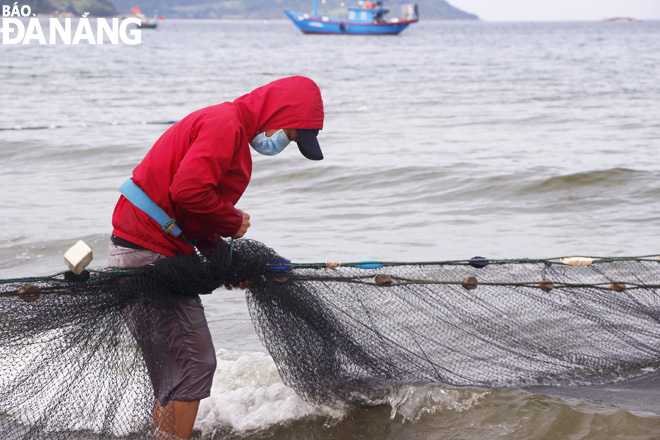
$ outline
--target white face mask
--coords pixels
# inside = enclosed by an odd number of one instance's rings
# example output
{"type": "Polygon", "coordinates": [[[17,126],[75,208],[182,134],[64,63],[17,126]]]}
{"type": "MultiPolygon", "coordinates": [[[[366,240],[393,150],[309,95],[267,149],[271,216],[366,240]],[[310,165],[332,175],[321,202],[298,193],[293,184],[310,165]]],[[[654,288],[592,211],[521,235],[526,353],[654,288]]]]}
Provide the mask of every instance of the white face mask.
{"type": "Polygon", "coordinates": [[[270,137],[267,137],[264,132],[258,134],[250,141],[250,145],[258,152],[265,155],[272,156],[279,154],[291,142],[284,131],[280,129],[270,137]]]}

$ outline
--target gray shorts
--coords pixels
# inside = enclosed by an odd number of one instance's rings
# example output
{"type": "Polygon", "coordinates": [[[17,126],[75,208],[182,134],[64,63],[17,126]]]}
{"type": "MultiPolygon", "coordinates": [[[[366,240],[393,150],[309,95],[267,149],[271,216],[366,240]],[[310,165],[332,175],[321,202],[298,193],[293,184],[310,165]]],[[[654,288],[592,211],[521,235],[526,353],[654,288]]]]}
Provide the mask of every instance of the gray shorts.
{"type": "MultiPolygon", "coordinates": [[[[169,341],[163,349],[154,351],[152,347],[141,347],[154,389],[155,396],[163,407],[169,400],[184,401],[194,401],[209,397],[216,365],[216,355],[201,299],[197,296],[184,298],[171,309],[165,310],[156,318],[159,333],[166,334],[169,341]]],[[[150,250],[126,248],[110,243],[108,251],[108,266],[119,268],[139,267],[168,257],[150,250]]],[[[126,314],[127,325],[132,331],[130,322],[132,318],[139,319],[140,311],[133,309],[126,314]]],[[[139,343],[143,338],[133,333],[139,343]]]]}

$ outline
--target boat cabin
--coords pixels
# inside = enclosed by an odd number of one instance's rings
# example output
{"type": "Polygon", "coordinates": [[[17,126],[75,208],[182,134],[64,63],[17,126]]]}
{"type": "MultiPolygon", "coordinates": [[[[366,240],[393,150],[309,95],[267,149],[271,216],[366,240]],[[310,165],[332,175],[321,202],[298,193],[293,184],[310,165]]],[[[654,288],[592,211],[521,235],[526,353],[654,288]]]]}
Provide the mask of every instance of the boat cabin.
{"type": "Polygon", "coordinates": [[[348,21],[358,23],[376,23],[385,21],[383,17],[390,11],[383,8],[381,1],[372,2],[368,1],[360,1],[358,2],[348,4],[348,21]]]}

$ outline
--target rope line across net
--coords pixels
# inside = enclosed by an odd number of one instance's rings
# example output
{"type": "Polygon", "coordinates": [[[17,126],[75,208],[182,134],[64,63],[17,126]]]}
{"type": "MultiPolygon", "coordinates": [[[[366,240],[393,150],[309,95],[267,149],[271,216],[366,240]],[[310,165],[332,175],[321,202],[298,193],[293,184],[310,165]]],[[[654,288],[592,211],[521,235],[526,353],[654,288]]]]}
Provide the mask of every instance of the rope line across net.
{"type": "Polygon", "coordinates": [[[567,257],[555,259],[487,260],[483,258],[442,262],[290,263],[266,246],[256,241],[240,240],[230,246],[223,243],[206,256],[194,254],[167,259],[133,270],[96,269],[86,282],[67,281],[64,275],[0,280],[0,431],[3,439],[129,439],[158,438],[153,426],[154,393],[144,360],[168,341],[153,316],[191,295],[209,293],[221,286],[248,282],[247,304],[255,329],[276,364],[283,381],[308,402],[339,407],[382,403],[394,385],[409,381],[427,381],[457,386],[503,387],[536,385],[557,386],[595,385],[625,381],[658,369],[660,360],[660,260],[657,256],[625,257],[567,257]]]}

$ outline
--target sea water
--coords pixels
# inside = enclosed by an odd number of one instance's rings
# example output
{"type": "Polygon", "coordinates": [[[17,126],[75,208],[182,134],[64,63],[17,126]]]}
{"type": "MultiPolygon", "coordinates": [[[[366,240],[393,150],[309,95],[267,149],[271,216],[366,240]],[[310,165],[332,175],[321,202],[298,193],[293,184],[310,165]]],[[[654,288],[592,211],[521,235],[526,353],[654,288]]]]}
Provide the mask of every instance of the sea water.
{"type": "MultiPolygon", "coordinates": [[[[290,260],[301,262],[348,261],[372,258],[394,261],[454,260],[480,255],[492,258],[551,257],[570,255],[643,255],[659,253],[660,191],[660,22],[618,23],[534,23],[420,22],[396,37],[304,36],[286,21],[204,21],[167,20],[155,31],[143,30],[141,45],[17,45],[0,47],[0,129],[0,155],[0,278],[46,275],[64,270],[62,253],[81,238],[95,251],[93,266],[104,267],[117,189],[170,123],[199,108],[235,98],[279,77],[305,74],[319,83],[325,103],[325,126],[319,137],[326,159],[321,162],[307,161],[293,145],[276,157],[254,156],[253,178],[238,207],[252,215],[248,237],[262,241],[290,260]]],[[[660,437],[660,381],[654,374],[623,390],[612,387],[553,389],[489,389],[448,387],[441,384],[409,383],[394,389],[385,404],[354,411],[310,406],[283,384],[251,325],[243,291],[221,289],[203,298],[219,359],[211,397],[202,402],[196,427],[197,438],[368,439],[599,439],[603,438],[644,439],[660,437]]]]}

